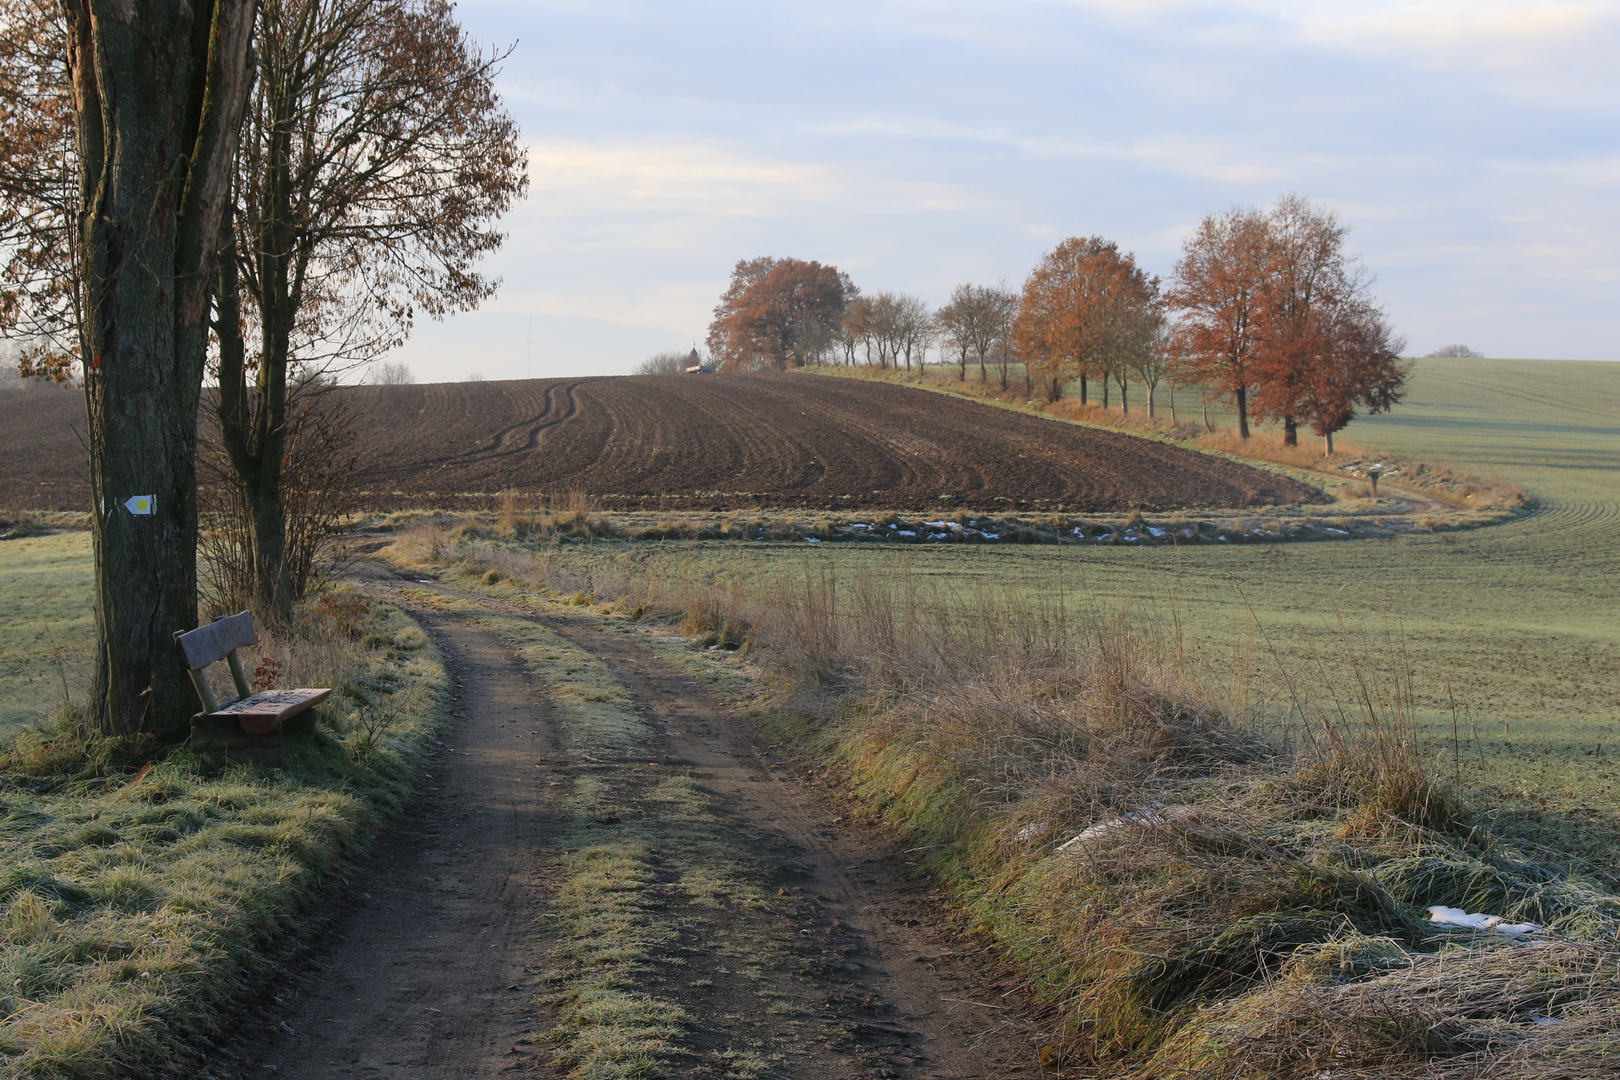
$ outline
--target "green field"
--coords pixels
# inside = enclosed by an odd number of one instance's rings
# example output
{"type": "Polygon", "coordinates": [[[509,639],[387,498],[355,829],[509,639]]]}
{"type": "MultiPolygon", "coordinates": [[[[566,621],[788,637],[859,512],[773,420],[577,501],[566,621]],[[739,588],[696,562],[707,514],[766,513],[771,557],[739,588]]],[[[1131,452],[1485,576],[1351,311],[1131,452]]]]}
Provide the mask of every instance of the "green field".
{"type": "MultiPolygon", "coordinates": [[[[659,576],[728,581],[752,588],[765,578],[829,567],[844,581],[862,570],[905,573],[921,586],[958,596],[979,583],[1062,598],[1076,619],[1124,606],[1169,627],[1179,620],[1198,660],[1219,680],[1247,670],[1250,698],[1285,702],[1287,685],[1318,698],[1360,669],[1385,685],[1407,670],[1422,714],[1449,741],[1455,708],[1464,744],[1454,763],[1562,809],[1616,806],[1614,755],[1620,754],[1620,556],[1612,533],[1620,518],[1620,363],[1420,360],[1409,399],[1391,416],[1358,420],[1344,435],[1345,441],[1520,482],[1538,501],[1535,510],[1514,522],[1475,530],[1370,541],[1220,548],[938,547],[722,543],[594,544],[568,559],[601,580],[627,562],[659,576]]],[[[14,724],[47,708],[62,695],[52,650],[67,644],[70,683],[79,694],[91,625],[84,534],[0,543],[0,722],[14,724]]]]}
{"type": "Polygon", "coordinates": [[[755,591],[763,579],[830,569],[844,582],[863,571],[904,574],[921,587],[967,598],[979,584],[1056,598],[1080,619],[1125,607],[1172,633],[1178,620],[1201,666],[1219,681],[1247,670],[1249,699],[1288,704],[1289,686],[1318,701],[1346,691],[1358,669],[1385,690],[1405,679],[1449,764],[1554,810],[1612,809],[1620,748],[1620,557],[1612,535],[1620,516],[1620,363],[1420,360],[1409,397],[1393,415],[1358,420],[1344,441],[1521,483],[1536,499],[1536,509],[1511,523],[1458,532],[1408,535],[1386,540],[1219,548],[912,546],[705,543],[654,545],[599,544],[569,555],[570,564],[602,581],[627,564],[652,577],[716,581],[755,591]],[[1454,754],[1451,736],[1454,715],[1462,744],[1454,754]]]}
{"type": "Polygon", "coordinates": [[[88,674],[94,630],[90,533],[67,532],[54,535],[0,541],[0,731],[43,715],[63,702],[64,689],[81,701],[88,674]]]}

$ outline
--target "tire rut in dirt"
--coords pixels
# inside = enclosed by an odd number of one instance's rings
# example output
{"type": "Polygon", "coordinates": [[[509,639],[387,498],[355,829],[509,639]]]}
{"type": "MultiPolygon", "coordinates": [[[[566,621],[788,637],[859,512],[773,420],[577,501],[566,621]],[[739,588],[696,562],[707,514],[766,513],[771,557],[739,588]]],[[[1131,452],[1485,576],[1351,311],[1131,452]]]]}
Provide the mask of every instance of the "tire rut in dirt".
{"type": "Polygon", "coordinates": [[[228,1057],[213,1064],[213,1075],[331,1080],[370,1077],[409,1080],[510,1076],[553,1077],[540,1051],[522,1041],[535,1027],[531,973],[541,960],[532,922],[543,892],[544,851],[563,825],[548,789],[537,784],[533,762],[555,746],[543,689],[499,643],[457,621],[416,613],[433,631],[458,682],[454,722],[439,758],[428,765],[420,800],[382,838],[328,928],[290,984],[239,1017],[223,1043],[228,1057]]]}
{"type": "Polygon", "coordinates": [[[716,797],[709,824],[687,829],[683,844],[701,850],[698,873],[723,872],[731,881],[761,884],[765,901],[745,910],[726,910],[696,898],[676,866],[664,867],[654,887],[664,894],[663,916],[681,928],[670,963],[653,964],[646,975],[645,991],[683,1006],[692,1022],[672,1076],[725,1076],[730,1054],[754,1053],[779,1075],[810,1078],[866,1076],[984,1078],[1019,1070],[1034,1057],[1027,1027],[1007,1019],[1009,1008],[954,970],[944,955],[958,948],[926,914],[935,901],[927,887],[909,880],[901,856],[869,829],[837,828],[827,807],[778,767],[752,733],[752,722],[737,715],[702,687],[631,641],[561,618],[539,617],[542,624],[609,665],[666,744],[658,768],[637,768],[628,760],[614,767],[626,807],[619,827],[632,826],[632,816],[659,812],[651,793],[660,776],[684,773],[716,797]]]}

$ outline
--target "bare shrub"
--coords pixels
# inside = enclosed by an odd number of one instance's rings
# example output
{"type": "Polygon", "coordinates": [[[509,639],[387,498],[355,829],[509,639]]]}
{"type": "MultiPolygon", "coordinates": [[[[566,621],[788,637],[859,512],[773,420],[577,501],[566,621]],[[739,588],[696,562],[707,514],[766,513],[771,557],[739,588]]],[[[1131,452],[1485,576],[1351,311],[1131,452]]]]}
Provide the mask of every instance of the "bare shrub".
{"type": "MultiPolygon", "coordinates": [[[[286,538],[284,566],[291,601],[296,603],[322,583],[347,557],[340,524],[355,509],[357,498],[353,425],[355,420],[349,398],[320,381],[310,380],[298,386],[287,407],[288,427],[281,482],[286,538]]],[[[241,478],[232,466],[215,431],[205,430],[198,453],[199,553],[200,608],[204,618],[257,607],[259,569],[255,556],[251,510],[241,478]]],[[[269,621],[265,612],[256,611],[262,621],[269,621]]]]}
{"type": "Polygon", "coordinates": [[[643,360],[637,364],[632,373],[638,375],[675,374],[683,373],[691,362],[690,354],[672,350],[657,353],[643,360]]]}

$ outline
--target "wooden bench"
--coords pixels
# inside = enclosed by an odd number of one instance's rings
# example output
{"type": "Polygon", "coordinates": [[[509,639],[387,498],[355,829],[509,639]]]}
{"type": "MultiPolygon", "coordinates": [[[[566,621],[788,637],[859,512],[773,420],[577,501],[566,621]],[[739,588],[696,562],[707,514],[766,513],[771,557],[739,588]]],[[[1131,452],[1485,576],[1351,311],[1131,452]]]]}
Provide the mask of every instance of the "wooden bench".
{"type": "Polygon", "coordinates": [[[281,764],[283,732],[313,728],[313,716],[307,712],[330,695],[330,688],[305,688],[252,693],[236,649],[259,644],[250,614],[246,611],[216,620],[193,631],[174,634],[184,654],[195,687],[205,711],[194,715],[191,722],[191,745],[208,764],[227,764],[231,759],[281,764]],[[221,705],[215,698],[205,676],[206,669],[221,660],[227,660],[237,695],[221,705]],[[302,717],[302,723],[288,723],[302,717]]]}

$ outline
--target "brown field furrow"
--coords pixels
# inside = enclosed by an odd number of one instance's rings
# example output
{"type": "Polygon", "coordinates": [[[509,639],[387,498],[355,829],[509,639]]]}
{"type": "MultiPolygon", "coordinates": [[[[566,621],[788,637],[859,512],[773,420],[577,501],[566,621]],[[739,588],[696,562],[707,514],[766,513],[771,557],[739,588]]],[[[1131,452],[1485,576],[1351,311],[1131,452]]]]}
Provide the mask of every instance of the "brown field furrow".
{"type": "MultiPolygon", "coordinates": [[[[1091,512],[1245,507],[1322,500],[1317,492],[1282,476],[1157,442],[1065,423],[891,384],[798,375],[785,377],[661,376],[359,387],[342,390],[355,418],[358,473],[368,509],[487,508],[500,491],[515,490],[533,498],[584,494],[605,508],[659,510],[795,509],[943,511],[954,507],[1091,512]]],[[[81,399],[77,393],[37,389],[0,395],[0,507],[11,509],[85,509],[86,505],[81,399]]]]}

